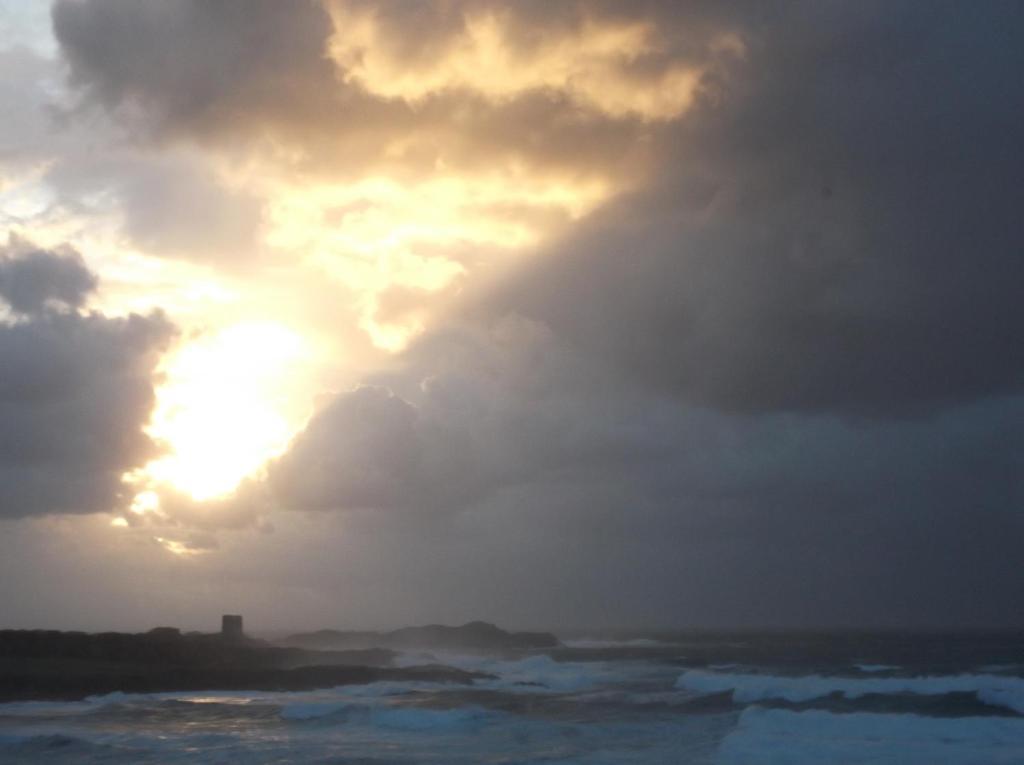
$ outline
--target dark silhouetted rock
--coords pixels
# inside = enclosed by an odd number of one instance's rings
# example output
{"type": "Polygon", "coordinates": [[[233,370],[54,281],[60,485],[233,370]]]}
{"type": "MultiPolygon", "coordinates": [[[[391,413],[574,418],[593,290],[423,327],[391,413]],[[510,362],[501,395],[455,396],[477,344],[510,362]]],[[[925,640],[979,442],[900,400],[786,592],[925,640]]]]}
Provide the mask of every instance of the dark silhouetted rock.
{"type": "Polygon", "coordinates": [[[495,652],[526,651],[558,647],[560,643],[553,634],[538,632],[509,632],[487,622],[474,621],[460,626],[431,625],[416,627],[409,627],[387,632],[321,630],[316,632],[293,635],[279,642],[284,645],[313,649],[349,649],[377,647],[400,650],[418,649],[481,652],[491,653],[495,652]]]}
{"type": "Polygon", "coordinates": [[[313,651],[292,647],[282,647],[245,637],[226,639],[220,634],[183,634],[175,628],[161,627],[142,634],[62,632],[37,630],[0,630],[0,702],[22,699],[72,699],[115,691],[148,692],[221,689],[230,690],[300,690],[388,680],[402,681],[419,680],[466,683],[481,675],[441,666],[391,668],[394,651],[381,648],[341,651],[313,651]]]}

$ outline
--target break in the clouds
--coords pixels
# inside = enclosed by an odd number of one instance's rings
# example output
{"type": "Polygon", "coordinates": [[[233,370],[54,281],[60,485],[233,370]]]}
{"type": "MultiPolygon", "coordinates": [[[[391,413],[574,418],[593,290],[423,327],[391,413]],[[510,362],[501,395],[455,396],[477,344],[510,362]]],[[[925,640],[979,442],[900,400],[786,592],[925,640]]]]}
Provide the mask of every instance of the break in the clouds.
{"type": "MultiPolygon", "coordinates": [[[[142,2],[59,0],[52,19],[70,94],[60,112],[72,127],[103,119],[106,154],[63,153],[43,174],[60,205],[79,217],[114,210],[120,246],[166,262],[184,261],[230,277],[238,293],[278,294],[258,307],[326,340],[331,368],[308,385],[313,414],[234,497],[205,502],[165,488],[162,515],[130,517],[133,530],[155,529],[187,552],[214,549],[209,533],[221,526],[219,550],[191,557],[185,586],[201,593],[204,577],[291,588],[371,622],[506,615],[520,623],[775,624],[1015,624],[1024,578],[1013,564],[1022,534],[1024,227],[1017,212],[1024,178],[1021,7],[992,2],[966,12],[955,4],[564,3],[142,2]],[[297,311],[271,283],[316,303],[297,311]]],[[[80,310],[93,278],[70,256],[50,254],[16,278],[49,286],[6,299],[21,318],[3,332],[71,325],[131,326],[80,310]]],[[[155,346],[135,346],[133,381],[149,384],[155,346]]],[[[121,472],[140,458],[134,446],[110,461],[121,472]]],[[[118,420],[136,434],[150,404],[118,420]]],[[[258,592],[231,591],[259,612],[258,592]]],[[[54,501],[36,512],[64,512],[54,501]]]]}
{"type": "Polygon", "coordinates": [[[125,505],[128,492],[121,478],[156,454],[156,445],[142,432],[153,405],[153,375],[156,362],[173,334],[173,327],[161,314],[112,318],[80,309],[97,285],[96,279],[75,251],[54,252],[38,249],[25,241],[14,239],[0,251],[0,298],[12,317],[0,324],[0,434],[0,518],[48,514],[106,512],[125,505]]]}

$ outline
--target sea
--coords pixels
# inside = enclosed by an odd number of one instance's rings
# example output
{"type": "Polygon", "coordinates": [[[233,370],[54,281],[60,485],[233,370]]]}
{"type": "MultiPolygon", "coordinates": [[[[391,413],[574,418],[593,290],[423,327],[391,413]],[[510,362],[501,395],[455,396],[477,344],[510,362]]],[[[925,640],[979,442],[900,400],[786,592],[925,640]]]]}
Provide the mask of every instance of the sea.
{"type": "Polygon", "coordinates": [[[376,765],[490,763],[506,765],[696,763],[723,765],[802,765],[878,763],[897,765],[1024,764],[1024,634],[778,633],[755,634],[669,633],[564,636],[562,647],[545,652],[496,656],[419,651],[401,654],[397,662],[407,666],[441,663],[488,674],[471,685],[385,682],[300,692],[211,691],[199,693],[111,694],[70,702],[31,701],[0,704],[0,763],[215,763],[376,765]]]}

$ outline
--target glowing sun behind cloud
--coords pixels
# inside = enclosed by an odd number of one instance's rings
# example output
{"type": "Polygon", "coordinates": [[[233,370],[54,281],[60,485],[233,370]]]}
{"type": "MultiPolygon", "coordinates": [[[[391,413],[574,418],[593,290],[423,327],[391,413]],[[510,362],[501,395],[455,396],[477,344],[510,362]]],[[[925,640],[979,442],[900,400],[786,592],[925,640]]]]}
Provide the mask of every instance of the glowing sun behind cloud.
{"type": "MultiPolygon", "coordinates": [[[[136,481],[157,485],[169,485],[199,501],[229,495],[245,477],[254,473],[270,458],[281,452],[294,432],[301,426],[307,398],[300,393],[293,367],[309,355],[308,345],[297,333],[280,324],[268,322],[249,322],[233,325],[217,333],[190,341],[169,357],[163,366],[164,381],[157,391],[157,404],[147,432],[170,452],[146,466],[136,481]]],[[[142,491],[138,497],[151,496],[150,492],[142,491]]]]}

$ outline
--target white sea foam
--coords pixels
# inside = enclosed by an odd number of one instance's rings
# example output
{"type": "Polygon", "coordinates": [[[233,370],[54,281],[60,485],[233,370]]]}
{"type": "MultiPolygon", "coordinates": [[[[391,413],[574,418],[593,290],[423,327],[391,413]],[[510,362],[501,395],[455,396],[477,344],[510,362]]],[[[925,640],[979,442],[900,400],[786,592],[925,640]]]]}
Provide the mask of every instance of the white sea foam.
{"type": "Polygon", "coordinates": [[[643,648],[672,647],[672,643],[656,640],[643,638],[624,640],[617,640],[594,638],[583,638],[579,639],[562,641],[564,645],[570,648],[593,649],[618,648],[643,648]]]}
{"type": "Polygon", "coordinates": [[[723,673],[692,670],[682,674],[676,682],[676,688],[703,693],[717,693],[731,691],[735,702],[744,703],[775,699],[798,703],[825,697],[835,693],[851,699],[870,694],[898,694],[939,695],[956,692],[975,693],[980,701],[1005,707],[1024,715],[1024,678],[995,675],[967,674],[945,676],[887,677],[831,677],[816,675],[793,676],[723,673]]]}
{"type": "Polygon", "coordinates": [[[339,686],[329,689],[330,693],[346,697],[366,699],[384,698],[416,691],[424,691],[435,690],[441,687],[452,687],[444,683],[423,681],[410,682],[406,681],[383,681],[358,685],[347,685],[339,686]]]}
{"type": "Polygon", "coordinates": [[[410,707],[392,707],[371,710],[370,717],[372,724],[385,729],[422,732],[443,732],[447,733],[466,731],[477,728],[497,714],[475,706],[441,710],[410,707]]]}
{"type": "Polygon", "coordinates": [[[742,713],[738,726],[721,744],[717,756],[717,765],[820,765],[824,763],[870,763],[880,765],[1017,765],[1024,761],[1024,719],[991,717],[931,718],[905,714],[876,714],[870,713],[836,714],[817,710],[798,712],[750,707],[742,713]]]}
{"type": "Polygon", "coordinates": [[[251,702],[252,692],[214,692],[204,693],[188,692],[146,693],[126,693],[117,691],[111,693],[89,696],[79,701],[29,701],[0,703],[0,717],[68,717],[85,714],[89,714],[108,707],[131,704],[149,704],[166,700],[199,701],[242,704],[251,702]]]}
{"type": "Polygon", "coordinates": [[[69,716],[88,713],[94,711],[98,705],[88,701],[63,702],[55,701],[25,701],[0,703],[0,718],[7,717],[30,717],[43,716],[52,717],[69,716]]]}
{"type": "Polygon", "coordinates": [[[466,706],[443,709],[424,708],[397,703],[394,698],[365,696],[361,697],[341,698],[321,694],[301,700],[283,704],[279,715],[283,720],[296,721],[316,720],[324,718],[337,718],[346,725],[390,731],[423,732],[459,732],[476,728],[497,714],[476,706],[466,706]]]}
{"type": "Polygon", "coordinates": [[[170,700],[200,703],[239,704],[248,704],[259,698],[257,691],[211,690],[209,691],[173,691],[153,693],[128,693],[117,691],[105,694],[89,696],[81,702],[68,702],[86,704],[96,707],[123,704],[143,703],[155,701],[166,701],[170,700]]]}
{"type": "MultiPolygon", "coordinates": [[[[549,693],[568,693],[584,691],[606,682],[613,681],[623,675],[623,665],[614,665],[604,662],[559,662],[544,653],[512,660],[476,655],[438,654],[433,657],[436,661],[461,669],[494,675],[494,679],[476,680],[474,687],[516,692],[549,693]]],[[[408,666],[423,662],[423,656],[412,655],[401,656],[395,661],[400,666],[408,666]]]]}
{"type": "Polygon", "coordinates": [[[878,673],[898,670],[901,668],[895,665],[879,664],[870,664],[860,663],[853,665],[855,668],[864,673],[878,673]]]}
{"type": "Polygon", "coordinates": [[[555,692],[567,693],[587,690],[618,675],[621,668],[614,669],[603,663],[583,662],[558,662],[545,655],[537,655],[516,661],[500,662],[483,669],[499,676],[497,680],[482,682],[490,687],[505,689],[523,688],[530,690],[546,689],[555,692]]]}
{"type": "Polygon", "coordinates": [[[334,715],[351,708],[351,704],[343,701],[314,701],[312,702],[298,702],[284,705],[281,710],[280,717],[286,720],[311,720],[334,715]]]}
{"type": "Polygon", "coordinates": [[[987,704],[1006,707],[1020,714],[1024,714],[1024,693],[1018,688],[996,687],[992,687],[980,688],[976,693],[978,699],[987,704]]]}
{"type": "Polygon", "coordinates": [[[318,761],[328,756],[345,761],[393,761],[397,753],[430,765],[468,765],[488,761],[590,765],[706,763],[716,756],[720,765],[862,763],[922,765],[1008,764],[1024,762],[1024,720],[1013,718],[926,718],[903,714],[830,714],[817,709],[807,713],[749,707],[738,717],[733,713],[679,714],[670,707],[694,701],[694,694],[726,690],[747,698],[811,698],[832,693],[941,693],[966,689],[987,702],[1011,706],[1021,699],[1023,679],[983,674],[937,677],[896,678],[883,675],[776,677],[746,671],[680,673],[676,667],[648,662],[561,662],[539,655],[516,660],[463,657],[450,663],[493,673],[497,679],[476,682],[474,688],[515,693],[567,693],[567,698],[550,697],[534,705],[521,699],[498,710],[475,706],[501,697],[453,684],[393,682],[296,692],[225,692],[106,695],[85,702],[12,705],[24,715],[0,715],[0,762],[52,761],[55,750],[68,761],[124,763],[147,761],[184,765],[196,762],[247,762],[260,765],[290,761],[318,761]],[[52,714],[64,709],[96,709],[98,714],[52,714]],[[278,725],[264,724],[274,714],[280,715],[278,725]]]}

